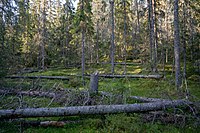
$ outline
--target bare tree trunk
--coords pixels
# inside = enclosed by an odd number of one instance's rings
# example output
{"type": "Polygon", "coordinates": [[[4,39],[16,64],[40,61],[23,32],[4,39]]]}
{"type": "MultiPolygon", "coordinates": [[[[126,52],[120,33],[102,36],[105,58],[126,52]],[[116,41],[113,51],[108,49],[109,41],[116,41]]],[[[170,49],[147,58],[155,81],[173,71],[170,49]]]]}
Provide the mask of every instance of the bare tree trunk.
{"type": "Polygon", "coordinates": [[[179,10],[178,12],[179,8],[178,5],[179,1],[177,0],[175,0],[174,3],[174,47],[175,63],[175,78],[176,88],[179,92],[180,91],[181,81],[180,63],[180,43],[179,28],[179,19],[178,14],[179,10]]]}
{"type": "Polygon", "coordinates": [[[149,0],[148,7],[149,11],[148,11],[149,13],[148,18],[149,16],[148,20],[149,18],[148,22],[149,20],[149,29],[150,33],[149,35],[150,47],[150,51],[151,65],[151,70],[155,72],[156,71],[155,56],[155,46],[154,31],[154,24],[153,11],[152,0],[149,0]]]}
{"type": "MultiPolygon", "coordinates": [[[[69,11],[70,1],[68,0],[66,2],[66,7],[67,5],[66,10],[66,44],[64,46],[66,47],[63,47],[64,57],[63,55],[64,58],[68,57],[68,53],[69,43],[69,11]]],[[[64,65],[66,68],[69,63],[69,61],[67,60],[64,61],[64,65]]]]}
{"type": "Polygon", "coordinates": [[[4,36],[5,32],[4,34],[5,28],[4,30],[5,26],[4,28],[5,24],[4,26],[3,12],[4,6],[3,8],[3,3],[0,2],[1,7],[0,10],[0,32],[1,30],[0,37],[0,42],[2,46],[3,49],[4,47],[4,36]]]}
{"type": "Polygon", "coordinates": [[[137,32],[140,33],[140,18],[139,13],[138,2],[139,1],[135,0],[136,7],[137,17],[137,32]]]}
{"type": "MultiPolygon", "coordinates": [[[[84,85],[84,80],[85,66],[85,26],[83,23],[82,29],[82,33],[81,31],[82,37],[82,59],[81,63],[82,69],[82,77],[83,83],[84,85]]],[[[83,11],[84,9],[84,1],[82,0],[81,10],[83,11]]]]}
{"type": "Polygon", "coordinates": [[[181,106],[188,104],[188,102],[183,100],[175,100],[173,101],[164,101],[149,103],[144,103],[140,104],[136,103],[135,104],[117,105],[107,105],[87,106],[82,106],[68,107],[48,108],[28,108],[24,109],[6,110],[0,110],[0,119],[19,118],[38,117],[44,117],[63,116],[69,116],[80,115],[99,114],[105,114],[124,113],[143,112],[159,110],[163,110],[167,108],[181,106]]]}
{"type": "Polygon", "coordinates": [[[97,34],[96,47],[96,63],[99,63],[99,19],[97,22],[97,34]]]}
{"type": "Polygon", "coordinates": [[[157,71],[157,59],[158,61],[157,56],[157,54],[158,50],[157,52],[158,48],[158,30],[157,15],[156,9],[157,7],[156,0],[154,0],[154,23],[155,27],[154,25],[155,29],[155,33],[154,36],[155,34],[154,40],[155,38],[154,42],[155,40],[154,44],[155,42],[154,47],[154,53],[155,55],[154,56],[155,60],[154,58],[155,62],[154,60],[155,65],[154,63],[155,67],[155,70],[153,71],[157,71]]]}
{"type": "Polygon", "coordinates": [[[43,70],[45,66],[45,50],[46,36],[46,0],[43,0],[43,4],[42,2],[43,6],[42,17],[42,40],[41,44],[42,42],[41,47],[41,57],[42,55],[41,60],[41,66],[43,70]]]}
{"type": "Polygon", "coordinates": [[[124,64],[125,62],[124,67],[124,72],[122,73],[126,74],[127,70],[126,69],[126,64],[127,56],[126,58],[127,54],[127,50],[126,52],[127,47],[126,38],[126,0],[123,0],[124,16],[124,33],[123,37],[124,45],[124,64]]]}
{"type": "Polygon", "coordinates": [[[186,10],[185,5],[186,4],[185,0],[184,0],[183,7],[183,30],[182,37],[183,41],[182,39],[183,43],[183,80],[187,79],[186,78],[186,39],[185,41],[186,37],[186,12],[187,8],[186,10]]]}
{"type": "Polygon", "coordinates": [[[115,37],[114,32],[114,0],[110,0],[111,12],[112,27],[111,42],[111,73],[114,74],[114,61],[115,59],[114,58],[115,50],[114,37],[115,39],[114,35],[115,37]]]}

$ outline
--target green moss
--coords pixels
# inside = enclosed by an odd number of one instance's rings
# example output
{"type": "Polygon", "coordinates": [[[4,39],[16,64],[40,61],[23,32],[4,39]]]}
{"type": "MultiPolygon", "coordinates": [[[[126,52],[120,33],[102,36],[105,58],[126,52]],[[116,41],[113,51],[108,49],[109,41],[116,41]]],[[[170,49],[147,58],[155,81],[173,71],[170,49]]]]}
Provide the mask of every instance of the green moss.
{"type": "MultiPolygon", "coordinates": [[[[35,133],[46,132],[53,133],[60,132],[58,133],[67,132],[71,132],[75,133],[84,132],[88,133],[89,132],[93,133],[100,132],[144,132],[148,133],[161,132],[170,132],[174,133],[181,132],[200,132],[199,127],[195,127],[191,124],[187,124],[185,127],[181,128],[171,124],[164,124],[157,122],[153,123],[146,123],[142,122],[140,116],[133,114],[119,114],[115,115],[108,115],[100,117],[90,117],[84,116],[48,118],[51,120],[60,120],[64,119],[71,120],[81,120],[81,122],[77,123],[66,124],[64,128],[59,128],[51,127],[47,128],[39,127],[29,127],[23,131],[26,133],[35,133]]],[[[104,101],[101,101],[102,104],[123,103],[134,103],[137,101],[126,98],[131,95],[136,96],[152,97],[165,98],[177,98],[177,92],[174,86],[174,76],[171,71],[173,66],[169,65],[166,65],[167,74],[165,79],[156,80],[152,79],[134,79],[130,78],[118,79],[116,78],[110,79],[99,77],[99,90],[109,92],[115,94],[119,94],[123,95],[122,99],[117,99],[117,97],[110,98],[108,97],[104,97],[104,101]]],[[[65,88],[88,89],[89,87],[89,78],[85,80],[85,86],[82,85],[81,77],[70,76],[70,81],[54,80],[48,80],[44,79],[40,80],[20,79],[5,79],[1,80],[0,85],[5,87],[12,88],[18,87],[24,90],[36,89],[40,89],[45,91],[65,88]]],[[[67,69],[60,68],[58,69],[50,69],[46,71],[31,73],[24,75],[40,75],[59,76],[80,75],[82,70],[77,68],[67,69]]],[[[200,92],[199,90],[200,86],[197,80],[199,76],[191,76],[187,81],[187,89],[189,89],[191,95],[200,98],[200,92]]],[[[22,106],[29,106],[34,105],[40,107],[46,107],[51,101],[51,99],[45,98],[38,98],[34,100],[31,98],[25,96],[23,100],[28,101],[22,106]]],[[[86,68],[86,73],[90,74],[97,70],[102,74],[110,73],[110,64],[100,65],[86,68]]],[[[143,66],[133,65],[127,65],[127,74],[142,74],[149,73],[143,66]]],[[[0,123],[1,131],[6,132],[18,131],[18,125],[13,125],[9,126],[5,123],[0,123]]],[[[117,74],[123,74],[123,65],[116,65],[115,69],[117,74]]],[[[13,98],[7,96],[1,101],[1,105],[2,105],[13,98]]],[[[50,107],[58,107],[59,105],[55,103],[51,103],[50,107]]],[[[182,90],[185,91],[186,87],[184,83],[182,90]]],[[[160,71],[163,66],[158,66],[160,71]]],[[[95,97],[99,100],[97,95],[97,97],[95,97]]]]}

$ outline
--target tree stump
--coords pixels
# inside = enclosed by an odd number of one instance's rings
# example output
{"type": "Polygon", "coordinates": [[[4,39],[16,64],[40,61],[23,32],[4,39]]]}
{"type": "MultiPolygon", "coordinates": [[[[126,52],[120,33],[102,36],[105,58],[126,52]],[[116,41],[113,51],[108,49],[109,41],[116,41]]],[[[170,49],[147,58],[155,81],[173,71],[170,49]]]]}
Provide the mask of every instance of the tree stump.
{"type": "Polygon", "coordinates": [[[90,78],[90,89],[89,90],[90,94],[97,94],[98,92],[98,72],[96,72],[92,74],[90,78]]]}

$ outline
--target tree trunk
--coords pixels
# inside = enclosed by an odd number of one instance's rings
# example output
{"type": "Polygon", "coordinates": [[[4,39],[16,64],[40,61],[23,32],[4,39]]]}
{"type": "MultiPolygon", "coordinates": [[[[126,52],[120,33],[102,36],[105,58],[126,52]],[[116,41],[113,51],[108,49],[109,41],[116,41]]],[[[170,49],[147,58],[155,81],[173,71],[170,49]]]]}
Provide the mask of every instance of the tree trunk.
{"type": "Polygon", "coordinates": [[[154,0],[154,25],[155,29],[154,40],[155,41],[154,44],[154,65],[155,69],[154,67],[155,70],[153,71],[157,72],[157,62],[158,58],[157,60],[158,45],[158,29],[157,16],[156,9],[157,7],[156,0],[154,0]]]}
{"type": "Polygon", "coordinates": [[[0,119],[20,118],[37,117],[44,117],[63,116],[73,116],[78,115],[105,114],[124,113],[143,112],[159,110],[161,110],[172,107],[182,106],[188,104],[188,102],[186,101],[180,100],[176,100],[174,101],[170,101],[147,103],[138,104],[138,103],[133,104],[119,105],[107,105],[87,106],[82,106],[68,107],[48,108],[31,108],[11,110],[0,110],[0,119]]]}
{"type": "Polygon", "coordinates": [[[126,1],[124,0],[123,1],[124,15],[124,32],[123,36],[124,48],[124,64],[125,62],[124,67],[124,72],[122,73],[126,74],[127,70],[126,69],[126,63],[127,57],[127,53],[126,48],[127,50],[126,36],[126,24],[127,26],[126,21],[126,1]]]}
{"type": "Polygon", "coordinates": [[[115,39],[114,34],[114,0],[112,0],[110,1],[111,9],[111,13],[112,27],[111,42],[111,73],[114,74],[114,61],[115,59],[114,58],[115,50],[114,37],[115,39]]]}
{"type": "MultiPolygon", "coordinates": [[[[82,29],[82,34],[81,32],[82,36],[82,41],[81,39],[82,43],[82,58],[81,62],[82,70],[82,80],[84,85],[84,80],[85,66],[85,28],[84,24],[83,24],[82,29]]],[[[81,9],[83,13],[84,11],[84,1],[82,0],[82,2],[81,9]]],[[[85,22],[81,22],[83,23],[84,23],[85,22]]]]}
{"type": "Polygon", "coordinates": [[[43,4],[42,2],[43,6],[42,17],[42,40],[41,44],[42,42],[41,47],[41,57],[42,55],[41,60],[41,67],[44,71],[45,63],[45,50],[46,36],[46,0],[43,0],[43,4]]]}
{"type": "Polygon", "coordinates": [[[176,88],[179,92],[180,91],[181,81],[180,63],[180,43],[179,28],[179,22],[178,11],[179,13],[178,5],[179,1],[177,0],[175,0],[174,3],[174,47],[175,63],[175,80],[176,88]]]}
{"type": "Polygon", "coordinates": [[[96,62],[98,65],[99,61],[99,19],[97,22],[97,28],[96,26],[97,30],[97,34],[96,47],[96,62]]]}
{"type": "Polygon", "coordinates": [[[182,39],[183,43],[183,78],[185,81],[186,77],[186,11],[187,9],[185,7],[186,3],[185,0],[184,0],[183,9],[183,30],[182,37],[183,41],[182,39]]]}
{"type": "Polygon", "coordinates": [[[154,45],[155,46],[154,31],[154,26],[153,11],[152,0],[149,0],[148,7],[149,16],[148,14],[149,27],[150,35],[149,33],[150,48],[150,55],[151,65],[151,69],[152,71],[156,71],[155,64],[155,49],[154,45]]]}

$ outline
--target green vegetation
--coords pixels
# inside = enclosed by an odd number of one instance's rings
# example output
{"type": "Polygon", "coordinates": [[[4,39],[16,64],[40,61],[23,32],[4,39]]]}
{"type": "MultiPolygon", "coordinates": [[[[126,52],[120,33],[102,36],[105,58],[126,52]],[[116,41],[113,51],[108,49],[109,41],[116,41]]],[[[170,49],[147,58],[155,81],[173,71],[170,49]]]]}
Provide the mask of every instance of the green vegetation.
{"type": "Polygon", "coordinates": [[[0,0],[0,92],[0,109],[36,108],[41,107],[53,107],[87,105],[110,104],[125,104],[140,102],[129,98],[129,96],[139,96],[170,99],[188,99],[195,103],[194,107],[186,106],[188,107],[173,108],[163,111],[165,116],[158,114],[159,119],[156,119],[157,115],[149,113],[143,113],[121,114],[98,116],[81,116],[49,118],[34,118],[18,119],[16,120],[41,121],[51,120],[60,121],[71,121],[63,127],[44,127],[24,126],[23,123],[7,121],[0,121],[0,133],[14,132],[37,133],[43,132],[47,133],[74,132],[104,132],[108,133],[123,132],[140,132],[149,133],[170,132],[174,133],[181,132],[200,132],[200,107],[199,103],[200,93],[199,89],[200,87],[200,59],[199,55],[200,51],[200,31],[199,27],[200,21],[199,8],[200,10],[200,4],[199,0],[100,0],[0,0]],[[126,77],[124,78],[109,78],[99,77],[99,91],[103,91],[113,95],[107,96],[100,93],[90,95],[87,91],[90,86],[90,79],[89,75],[97,71],[103,75],[108,75],[112,74],[119,75],[148,75],[159,74],[165,76],[160,79],[135,79],[126,77]],[[20,76],[65,76],[69,78],[69,81],[65,80],[29,79],[24,78],[18,79],[10,79],[5,76],[20,76]],[[51,93],[51,96],[43,95],[34,95],[27,94],[27,92],[51,93]],[[22,96],[22,91],[26,93],[22,96]],[[181,116],[185,116],[184,120],[181,116]]]}
{"type": "MultiPolygon", "coordinates": [[[[23,127],[22,125],[22,129],[25,133],[40,132],[47,132],[51,133],[56,132],[60,133],[61,132],[83,132],[87,133],[89,132],[93,133],[100,132],[173,132],[171,133],[184,132],[186,133],[191,132],[200,132],[198,124],[195,126],[192,119],[187,121],[185,124],[175,123],[164,123],[161,121],[155,121],[151,120],[147,122],[144,118],[142,114],[116,114],[118,115],[92,116],[61,117],[55,118],[37,118],[25,119],[28,120],[60,120],[75,121],[67,124],[63,127],[23,127]]],[[[119,79],[115,78],[111,79],[103,78],[99,78],[99,90],[109,92],[115,94],[120,94],[124,95],[124,96],[121,102],[116,99],[108,99],[104,102],[108,104],[111,103],[132,103],[137,102],[128,98],[128,96],[134,95],[135,96],[156,97],[161,98],[178,98],[179,94],[175,91],[174,84],[173,75],[168,74],[165,79],[161,79],[157,80],[153,79],[133,79],[129,78],[119,79]]],[[[1,86],[9,88],[20,88],[24,90],[35,89],[40,88],[40,90],[49,90],[64,89],[66,88],[82,90],[84,89],[88,89],[89,85],[89,78],[86,78],[86,85],[83,87],[81,80],[81,77],[74,75],[79,75],[80,69],[65,69],[61,68],[59,69],[51,69],[44,71],[26,74],[24,75],[42,75],[59,76],[69,76],[70,79],[69,81],[61,80],[48,80],[44,79],[40,80],[20,79],[5,79],[1,82],[1,86]],[[72,72],[74,76],[70,76],[72,72]]],[[[60,105],[56,103],[49,104],[52,99],[44,98],[32,98],[24,95],[23,99],[27,102],[23,104],[23,107],[59,107],[60,105]]],[[[200,98],[200,93],[198,89],[200,86],[197,81],[190,78],[187,82],[187,86],[189,90],[192,97],[200,98]]],[[[19,124],[8,124],[4,122],[0,122],[1,132],[15,132],[19,130],[19,124]]],[[[132,66],[128,66],[129,73],[133,73],[137,70],[143,70],[142,66],[132,66]]],[[[95,70],[103,70],[107,71],[108,67],[96,67],[96,69],[87,69],[88,73],[95,70]]],[[[1,101],[1,105],[7,101],[11,101],[13,98],[13,96],[7,96],[1,101]]],[[[16,102],[16,107],[13,105],[12,109],[18,107],[16,102]]],[[[183,90],[185,90],[185,85],[183,85],[183,90]]],[[[116,67],[120,69],[120,65],[116,67]]],[[[166,68],[170,68],[170,66],[166,66],[166,68]]],[[[196,100],[195,98],[190,100],[196,100]]]]}

